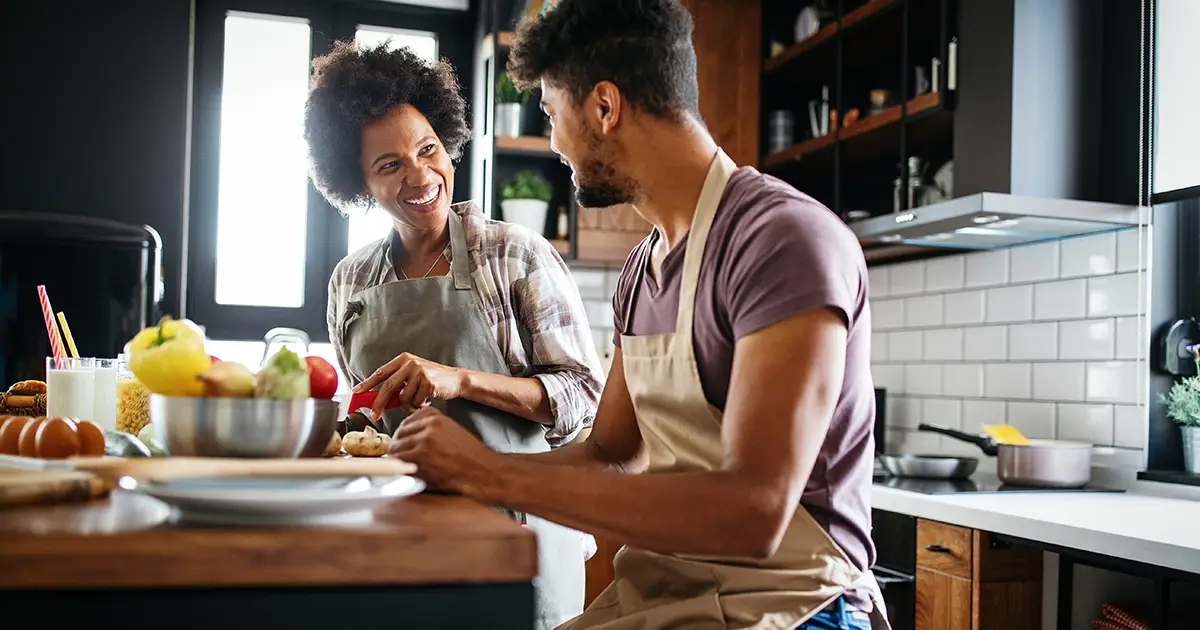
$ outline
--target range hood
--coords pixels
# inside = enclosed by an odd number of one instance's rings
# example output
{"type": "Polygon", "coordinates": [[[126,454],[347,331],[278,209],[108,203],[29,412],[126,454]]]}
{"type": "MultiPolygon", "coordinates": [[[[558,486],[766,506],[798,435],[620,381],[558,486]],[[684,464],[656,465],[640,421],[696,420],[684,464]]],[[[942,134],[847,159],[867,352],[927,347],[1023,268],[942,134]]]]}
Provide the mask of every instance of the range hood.
{"type": "Polygon", "coordinates": [[[875,217],[851,224],[869,263],[904,260],[972,250],[988,250],[1113,230],[1138,225],[1143,216],[1139,208],[1133,206],[1072,200],[1017,196],[999,193],[978,193],[905,211],[875,217]]]}

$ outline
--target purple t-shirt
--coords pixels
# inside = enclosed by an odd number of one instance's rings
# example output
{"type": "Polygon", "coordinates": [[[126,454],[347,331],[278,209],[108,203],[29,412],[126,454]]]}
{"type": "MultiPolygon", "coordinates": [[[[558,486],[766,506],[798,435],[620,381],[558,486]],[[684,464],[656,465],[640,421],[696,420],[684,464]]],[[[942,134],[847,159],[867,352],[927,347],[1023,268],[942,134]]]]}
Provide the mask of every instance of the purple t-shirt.
{"type": "MultiPolygon", "coordinates": [[[[837,312],[849,326],[843,383],[828,432],[800,502],[861,571],[873,566],[876,553],[871,539],[870,491],[873,473],[875,397],[869,362],[871,324],[867,296],[867,273],[861,247],[848,227],[823,205],[782,181],[746,166],[734,172],[722,196],[703,255],[694,308],[693,341],[702,387],[709,402],[718,409],[725,409],[736,340],[809,309],[827,306],[837,312]]],[[[632,324],[627,331],[623,320],[635,279],[646,268],[656,231],[634,248],[618,281],[613,300],[617,347],[623,330],[634,336],[675,332],[686,239],[664,257],[658,283],[646,274],[633,304],[632,324]]],[[[871,609],[864,592],[849,594],[853,604],[866,611],[871,609]]]]}

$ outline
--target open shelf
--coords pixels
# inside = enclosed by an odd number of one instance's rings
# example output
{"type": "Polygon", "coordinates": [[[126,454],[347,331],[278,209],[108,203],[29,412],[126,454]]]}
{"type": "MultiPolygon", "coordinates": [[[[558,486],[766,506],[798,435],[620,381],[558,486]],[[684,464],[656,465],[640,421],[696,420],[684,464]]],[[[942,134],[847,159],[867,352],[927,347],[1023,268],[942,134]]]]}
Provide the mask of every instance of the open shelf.
{"type": "Polygon", "coordinates": [[[515,33],[510,31],[502,31],[498,33],[489,33],[483,37],[483,47],[485,51],[490,51],[494,50],[495,45],[498,40],[500,48],[506,48],[511,47],[515,39],[515,33]]]}
{"type": "Polygon", "coordinates": [[[562,257],[566,257],[570,256],[570,244],[569,240],[563,239],[548,239],[552,246],[553,245],[556,250],[562,257]]]}
{"type": "Polygon", "coordinates": [[[496,136],[494,146],[496,154],[520,155],[556,158],[557,154],[552,151],[549,138],[541,136],[530,136],[510,137],[496,136]]]}
{"type": "Polygon", "coordinates": [[[771,74],[781,72],[800,60],[808,57],[810,53],[821,48],[823,44],[832,41],[840,31],[845,32],[859,27],[884,14],[888,11],[901,5],[901,0],[872,0],[866,4],[844,15],[839,22],[834,22],[823,27],[810,37],[789,47],[779,54],[766,60],[764,64],[764,73],[771,74]]]}

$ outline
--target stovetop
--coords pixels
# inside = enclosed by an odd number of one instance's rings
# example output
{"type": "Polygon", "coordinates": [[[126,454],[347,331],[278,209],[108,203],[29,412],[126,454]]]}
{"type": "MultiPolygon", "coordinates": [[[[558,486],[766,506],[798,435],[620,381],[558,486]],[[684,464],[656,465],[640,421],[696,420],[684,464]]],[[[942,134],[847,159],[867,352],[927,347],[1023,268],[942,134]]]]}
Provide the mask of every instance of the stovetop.
{"type": "Polygon", "coordinates": [[[1002,483],[996,475],[977,473],[967,479],[955,480],[926,479],[893,477],[885,475],[875,477],[873,483],[880,486],[933,495],[945,494],[1010,492],[1031,493],[1062,492],[1097,492],[1120,493],[1125,490],[1089,484],[1083,488],[1047,488],[1011,485],[1002,483]]]}

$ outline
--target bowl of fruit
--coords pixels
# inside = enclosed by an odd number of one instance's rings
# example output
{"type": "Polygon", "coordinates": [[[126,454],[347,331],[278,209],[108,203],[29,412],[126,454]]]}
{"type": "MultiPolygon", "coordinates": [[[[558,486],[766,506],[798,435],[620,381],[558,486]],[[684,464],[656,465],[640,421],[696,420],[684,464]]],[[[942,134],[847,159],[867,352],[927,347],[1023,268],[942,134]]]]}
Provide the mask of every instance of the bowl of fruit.
{"type": "Polygon", "coordinates": [[[202,336],[182,321],[165,319],[156,326],[144,330],[127,345],[130,371],[150,390],[149,421],[166,452],[172,456],[261,458],[320,457],[336,430],[340,405],[332,399],[337,389],[337,373],[330,364],[317,356],[301,357],[285,347],[270,357],[256,374],[241,363],[216,361],[206,353],[202,336]]]}

